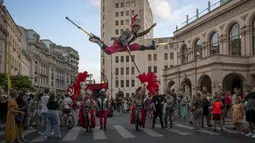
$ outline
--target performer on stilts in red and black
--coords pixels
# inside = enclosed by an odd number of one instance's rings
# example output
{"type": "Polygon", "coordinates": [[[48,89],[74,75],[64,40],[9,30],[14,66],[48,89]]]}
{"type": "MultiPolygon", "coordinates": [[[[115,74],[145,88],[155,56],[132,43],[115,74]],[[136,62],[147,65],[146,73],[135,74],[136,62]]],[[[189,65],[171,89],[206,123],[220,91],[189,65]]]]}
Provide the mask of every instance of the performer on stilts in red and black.
{"type": "Polygon", "coordinates": [[[110,55],[116,52],[120,52],[127,51],[127,47],[128,49],[129,47],[130,51],[136,51],[151,50],[155,50],[155,41],[152,41],[152,45],[151,46],[147,46],[141,45],[137,43],[131,44],[133,42],[139,37],[143,36],[150,32],[156,25],[156,23],[155,23],[148,29],[142,32],[139,32],[140,28],[140,19],[137,18],[138,14],[133,17],[132,18],[131,29],[133,30],[129,31],[125,31],[118,37],[114,37],[110,40],[113,40],[114,42],[112,46],[108,46],[98,37],[92,34],[92,35],[89,39],[91,42],[96,43],[97,43],[106,54],[110,55]]]}

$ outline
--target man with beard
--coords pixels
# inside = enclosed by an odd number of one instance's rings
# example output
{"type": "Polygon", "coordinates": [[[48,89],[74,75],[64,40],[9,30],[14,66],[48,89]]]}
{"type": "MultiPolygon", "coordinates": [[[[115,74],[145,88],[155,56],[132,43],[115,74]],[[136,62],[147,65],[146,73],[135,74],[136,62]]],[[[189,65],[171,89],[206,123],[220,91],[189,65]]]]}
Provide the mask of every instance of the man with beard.
{"type": "Polygon", "coordinates": [[[155,95],[153,96],[152,101],[153,103],[152,104],[153,110],[154,108],[153,119],[152,128],[155,128],[155,122],[158,116],[159,116],[160,121],[161,125],[161,128],[164,128],[162,117],[163,113],[163,108],[162,104],[164,101],[164,97],[163,99],[162,95],[159,95],[159,90],[157,90],[155,95]]]}

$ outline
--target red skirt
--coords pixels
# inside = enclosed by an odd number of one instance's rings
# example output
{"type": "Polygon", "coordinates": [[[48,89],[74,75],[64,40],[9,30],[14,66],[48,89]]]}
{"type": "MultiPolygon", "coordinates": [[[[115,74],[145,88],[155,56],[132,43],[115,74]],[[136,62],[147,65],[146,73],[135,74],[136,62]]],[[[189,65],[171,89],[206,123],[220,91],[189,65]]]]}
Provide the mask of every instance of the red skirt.
{"type": "MultiPolygon", "coordinates": [[[[83,115],[84,111],[84,109],[85,108],[81,107],[79,113],[79,122],[81,127],[86,128],[86,124],[87,125],[85,122],[84,117],[84,113],[83,115]]],[[[91,118],[91,122],[92,128],[95,128],[96,124],[95,115],[94,114],[94,110],[92,109],[90,110],[91,118]]]]}
{"type": "MultiPolygon", "coordinates": [[[[135,109],[136,109],[134,105],[131,107],[131,118],[130,123],[133,124],[135,123],[135,109]]],[[[142,115],[141,124],[144,125],[145,125],[146,120],[145,113],[144,109],[141,109],[140,111],[142,115]]]]}

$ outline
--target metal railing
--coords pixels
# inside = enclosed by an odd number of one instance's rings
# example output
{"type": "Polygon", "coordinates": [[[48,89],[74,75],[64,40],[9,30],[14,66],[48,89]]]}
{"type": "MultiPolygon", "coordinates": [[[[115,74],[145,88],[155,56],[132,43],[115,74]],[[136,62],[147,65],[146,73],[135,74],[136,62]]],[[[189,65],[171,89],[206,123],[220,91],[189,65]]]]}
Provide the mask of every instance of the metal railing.
{"type": "Polygon", "coordinates": [[[196,9],[196,15],[195,15],[190,18],[189,15],[186,15],[186,21],[185,21],[182,23],[181,24],[179,28],[177,24],[176,26],[176,30],[177,30],[195,21],[203,16],[217,8],[226,3],[231,1],[233,0],[220,0],[212,4],[210,3],[212,2],[208,1],[208,7],[205,9],[201,11],[198,10],[200,9],[196,9]]]}

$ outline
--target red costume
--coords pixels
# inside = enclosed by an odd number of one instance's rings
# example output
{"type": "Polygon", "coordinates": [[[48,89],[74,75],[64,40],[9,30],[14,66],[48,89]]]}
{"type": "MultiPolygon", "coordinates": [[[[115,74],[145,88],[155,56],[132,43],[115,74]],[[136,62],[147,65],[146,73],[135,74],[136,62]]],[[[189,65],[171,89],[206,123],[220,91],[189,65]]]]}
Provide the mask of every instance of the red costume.
{"type": "MultiPolygon", "coordinates": [[[[87,123],[85,121],[84,112],[85,108],[84,104],[82,104],[79,112],[79,120],[80,124],[83,128],[87,128],[87,125],[86,127],[87,123]]],[[[96,124],[95,115],[94,114],[95,112],[91,107],[90,111],[91,119],[90,117],[91,123],[91,128],[95,128],[96,124]]],[[[86,96],[84,100],[84,102],[89,99],[91,99],[91,97],[87,96],[86,96]]]]}
{"type": "Polygon", "coordinates": [[[120,52],[127,51],[128,47],[130,51],[147,50],[155,50],[155,43],[153,40],[151,46],[144,46],[136,43],[132,44],[131,43],[135,41],[137,38],[145,35],[150,32],[150,30],[157,24],[154,24],[148,29],[142,32],[138,33],[138,32],[140,28],[140,19],[137,19],[138,14],[134,16],[131,21],[132,21],[131,25],[132,31],[125,31],[118,37],[114,37],[111,39],[115,41],[114,42],[112,46],[107,46],[104,42],[100,40],[100,38],[92,34],[92,36],[88,39],[92,42],[97,43],[106,54],[110,55],[116,52],[120,52]]]}

